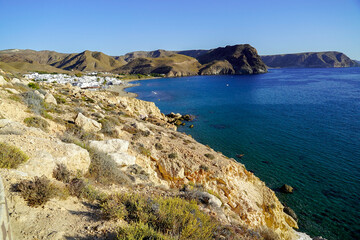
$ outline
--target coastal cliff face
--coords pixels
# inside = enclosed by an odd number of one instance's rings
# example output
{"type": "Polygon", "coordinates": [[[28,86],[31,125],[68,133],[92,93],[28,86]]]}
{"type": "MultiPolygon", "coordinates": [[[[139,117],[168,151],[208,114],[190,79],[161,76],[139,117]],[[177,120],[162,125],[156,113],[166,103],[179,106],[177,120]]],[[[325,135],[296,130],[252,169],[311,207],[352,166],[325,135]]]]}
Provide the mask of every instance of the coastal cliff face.
{"type": "Polygon", "coordinates": [[[341,52],[330,51],[328,52],[317,52],[303,53],[289,54],[273,55],[261,56],[262,59],[267,66],[273,68],[328,68],[351,67],[359,67],[360,65],[351,59],[341,52]]]}
{"type": "MultiPolygon", "coordinates": [[[[82,178],[91,183],[93,181],[91,173],[94,165],[94,149],[90,151],[86,144],[101,146],[101,151],[111,157],[105,161],[115,161],[110,173],[121,176],[121,182],[109,184],[102,183],[98,178],[91,189],[105,193],[131,194],[136,193],[148,197],[160,196],[165,197],[177,197],[196,200],[202,212],[214,218],[220,228],[229,229],[219,233],[219,239],[270,239],[298,239],[300,235],[292,228],[297,228],[297,222],[284,212],[284,208],[277,198],[274,192],[252,173],[246,170],[245,166],[204,145],[197,142],[190,136],[176,131],[176,127],[169,120],[153,103],[131,98],[118,96],[112,92],[83,90],[69,85],[49,84],[41,83],[39,91],[35,93],[33,89],[27,88],[25,80],[13,81],[8,73],[0,85],[0,142],[4,141],[20,149],[30,158],[16,169],[0,169],[0,174],[3,179],[11,213],[10,219],[15,238],[19,239],[48,238],[55,235],[59,239],[71,237],[97,237],[104,233],[106,229],[115,229],[118,222],[106,221],[96,216],[102,213],[97,212],[86,203],[86,199],[79,201],[74,197],[67,199],[53,199],[44,205],[42,209],[29,207],[19,193],[13,191],[13,186],[22,180],[28,180],[46,173],[52,184],[59,185],[52,172],[58,162],[62,162],[72,171],[84,174],[82,178]],[[34,111],[34,105],[26,105],[28,94],[53,95],[57,100],[42,106],[46,106],[39,116],[34,111]],[[38,117],[47,124],[25,126],[26,119],[38,117]],[[100,125],[101,130],[94,128],[85,134],[81,129],[90,124],[96,126],[100,125]],[[84,122],[78,124],[79,111],[84,122]],[[81,216],[94,216],[90,221],[81,216]],[[71,214],[71,212],[80,212],[83,214],[71,214]],[[72,149],[68,153],[64,149],[72,149]],[[234,228],[234,234],[229,230],[234,228]]],[[[103,162],[108,167],[111,162],[103,162]]],[[[40,98],[33,97],[41,102],[40,98]]]]}

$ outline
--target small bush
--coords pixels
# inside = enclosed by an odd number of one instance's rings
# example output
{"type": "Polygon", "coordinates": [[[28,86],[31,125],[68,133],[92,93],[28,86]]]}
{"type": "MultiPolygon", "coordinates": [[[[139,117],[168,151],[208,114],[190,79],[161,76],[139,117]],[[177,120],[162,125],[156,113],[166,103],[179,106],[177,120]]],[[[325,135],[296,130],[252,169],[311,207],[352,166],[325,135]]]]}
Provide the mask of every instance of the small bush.
{"type": "Polygon", "coordinates": [[[173,159],[177,158],[177,154],[175,151],[174,153],[171,153],[167,156],[172,159],[173,159]]]}
{"type": "Polygon", "coordinates": [[[71,173],[64,164],[57,164],[57,166],[54,170],[53,173],[53,177],[57,180],[65,183],[69,183],[71,175],[71,173]]]}
{"type": "Polygon", "coordinates": [[[27,126],[32,127],[34,127],[42,129],[43,131],[47,131],[49,126],[49,123],[45,120],[39,117],[30,117],[25,119],[24,118],[24,122],[27,126]]]}
{"type": "Polygon", "coordinates": [[[155,149],[158,150],[162,150],[163,148],[162,144],[158,143],[155,144],[155,149]]]}
{"type": "Polygon", "coordinates": [[[151,156],[151,154],[150,150],[142,146],[140,146],[139,149],[139,151],[141,154],[146,156],[149,157],[151,156]]]}
{"type": "Polygon", "coordinates": [[[199,166],[199,169],[201,169],[205,171],[208,171],[209,169],[209,167],[205,165],[204,166],[203,164],[199,166]]]}
{"type": "Polygon", "coordinates": [[[63,96],[59,95],[54,95],[55,98],[58,104],[62,104],[66,103],[66,100],[63,96]]]}
{"type": "Polygon", "coordinates": [[[74,178],[69,182],[68,187],[69,191],[72,196],[77,196],[75,197],[81,198],[83,196],[84,190],[86,186],[86,185],[83,179],[78,178],[74,178]]]}
{"type": "Polygon", "coordinates": [[[132,179],[131,181],[130,177],[120,170],[114,161],[110,159],[108,155],[104,153],[98,152],[92,149],[89,149],[90,157],[91,157],[91,161],[89,169],[89,176],[95,180],[103,184],[109,184],[113,183],[122,184],[132,184],[132,179]]]}
{"type": "Polygon", "coordinates": [[[206,156],[207,158],[212,160],[216,158],[215,157],[213,154],[208,153],[204,154],[205,158],[206,156]]]}
{"type": "Polygon", "coordinates": [[[271,229],[266,227],[264,227],[260,229],[259,232],[261,236],[264,240],[280,240],[280,238],[278,234],[271,229]]]}
{"type": "Polygon", "coordinates": [[[35,113],[40,115],[42,112],[46,110],[44,106],[44,102],[42,98],[36,94],[35,93],[34,91],[30,91],[22,94],[25,104],[35,113]]]}
{"type": "Polygon", "coordinates": [[[119,122],[114,118],[108,117],[105,118],[98,121],[102,124],[102,127],[101,132],[108,136],[115,138],[118,138],[119,136],[118,130],[117,132],[115,128],[118,124],[119,126],[119,122]]]}
{"type": "Polygon", "coordinates": [[[170,238],[159,232],[154,230],[154,229],[145,224],[141,222],[137,222],[139,223],[134,223],[127,226],[128,227],[119,228],[118,232],[117,233],[117,239],[120,240],[165,240],[170,239],[170,238]]]}
{"type": "Polygon", "coordinates": [[[25,162],[28,160],[28,156],[19,149],[18,148],[5,143],[0,143],[0,168],[17,168],[20,164],[25,162]]]}
{"type": "Polygon", "coordinates": [[[40,87],[38,83],[32,82],[28,84],[28,88],[29,87],[36,90],[40,89],[40,87]]]}
{"type": "Polygon", "coordinates": [[[45,177],[35,177],[33,181],[31,180],[24,180],[20,182],[17,186],[17,189],[25,200],[27,201],[29,206],[35,207],[43,205],[52,197],[54,196],[54,189],[51,185],[49,180],[45,177]]]}

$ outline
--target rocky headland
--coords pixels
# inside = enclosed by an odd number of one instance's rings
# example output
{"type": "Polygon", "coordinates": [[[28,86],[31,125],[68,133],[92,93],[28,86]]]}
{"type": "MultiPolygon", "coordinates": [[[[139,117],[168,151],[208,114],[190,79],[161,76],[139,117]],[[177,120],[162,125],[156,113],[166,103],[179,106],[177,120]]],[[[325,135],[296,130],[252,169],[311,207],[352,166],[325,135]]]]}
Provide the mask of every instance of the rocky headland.
{"type": "MultiPolygon", "coordinates": [[[[166,117],[153,103],[127,97],[121,97],[112,92],[100,90],[92,91],[66,84],[39,82],[35,83],[28,79],[16,78],[8,72],[0,71],[0,126],[1,162],[0,175],[4,183],[13,239],[116,239],[128,239],[131,234],[141,234],[161,239],[310,239],[306,235],[296,232],[297,223],[292,212],[281,204],[273,191],[243,165],[204,145],[197,142],[190,136],[176,131],[177,120],[192,120],[190,115],[171,114],[166,117]],[[16,153],[18,157],[15,162],[12,156],[16,153]]],[[[232,66],[233,71],[251,71],[248,67],[232,66]]],[[[212,64],[213,56],[210,52],[204,61],[212,64]]],[[[232,64],[231,58],[218,60],[232,64]]]]}
{"type": "Polygon", "coordinates": [[[330,51],[326,52],[310,52],[289,54],[271,55],[261,56],[261,58],[268,67],[273,68],[328,68],[351,67],[360,67],[360,64],[353,60],[352,60],[343,53],[334,51],[330,51]]]}

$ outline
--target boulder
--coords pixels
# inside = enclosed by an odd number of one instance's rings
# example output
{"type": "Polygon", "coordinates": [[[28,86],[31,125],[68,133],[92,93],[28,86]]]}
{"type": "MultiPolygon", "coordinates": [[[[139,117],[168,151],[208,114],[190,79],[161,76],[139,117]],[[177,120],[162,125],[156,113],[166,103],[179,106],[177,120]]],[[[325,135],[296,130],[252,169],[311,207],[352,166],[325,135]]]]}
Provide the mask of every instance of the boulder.
{"type": "Polygon", "coordinates": [[[18,91],[12,88],[6,88],[4,89],[14,94],[20,94],[18,91]]]}
{"type": "Polygon", "coordinates": [[[55,98],[51,93],[47,93],[45,96],[44,100],[47,104],[48,103],[52,104],[57,105],[57,102],[55,98]]]}
{"type": "Polygon", "coordinates": [[[291,185],[284,184],[280,189],[281,192],[286,193],[293,193],[293,187],[289,186],[291,185]]]}
{"type": "Polygon", "coordinates": [[[220,199],[213,195],[209,193],[205,192],[196,191],[193,195],[193,198],[195,198],[199,201],[204,204],[209,205],[216,208],[220,208],[222,205],[222,203],[220,199]]]}
{"type": "Polygon", "coordinates": [[[82,113],[78,113],[78,114],[75,119],[75,124],[83,129],[83,130],[92,132],[96,132],[100,131],[102,127],[101,123],[98,122],[89,118],[85,117],[82,113]]]}
{"type": "Polygon", "coordinates": [[[111,140],[99,141],[90,141],[89,146],[99,152],[105,153],[109,154],[110,153],[127,152],[129,146],[129,142],[121,139],[109,139],[111,140]]]}
{"type": "Polygon", "coordinates": [[[100,152],[105,154],[120,167],[125,166],[134,165],[135,163],[136,157],[132,156],[127,153],[129,142],[124,140],[118,139],[110,139],[112,140],[96,141],[90,141],[89,146],[95,150],[95,151],[100,152]]]}
{"type": "Polygon", "coordinates": [[[3,76],[0,76],[0,86],[7,85],[9,84],[4,78],[3,76]]]}
{"type": "Polygon", "coordinates": [[[120,167],[125,166],[134,165],[135,163],[136,158],[135,157],[130,155],[126,153],[109,153],[108,156],[120,167]]]}
{"type": "Polygon", "coordinates": [[[42,94],[37,90],[35,90],[34,93],[36,95],[40,98],[44,100],[45,96],[42,94]]]}
{"type": "Polygon", "coordinates": [[[11,81],[12,84],[22,84],[22,82],[17,78],[13,78],[11,81]]]}

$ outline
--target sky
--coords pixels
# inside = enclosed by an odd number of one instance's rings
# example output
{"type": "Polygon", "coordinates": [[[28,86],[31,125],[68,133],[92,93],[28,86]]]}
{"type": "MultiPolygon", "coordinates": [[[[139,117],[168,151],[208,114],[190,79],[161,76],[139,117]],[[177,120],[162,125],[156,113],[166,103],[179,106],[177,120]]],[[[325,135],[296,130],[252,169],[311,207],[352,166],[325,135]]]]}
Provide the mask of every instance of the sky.
{"type": "Polygon", "coordinates": [[[123,55],[128,52],[141,50],[146,51],[159,49],[174,50],[209,49],[229,45],[248,43],[257,49],[260,55],[265,55],[302,52],[327,51],[341,51],[353,59],[360,60],[360,0],[224,0],[220,1],[206,0],[97,0],[63,0],[59,1],[49,0],[44,1],[32,0],[0,0],[0,49],[21,49],[50,50],[67,53],[81,52],[85,50],[100,51],[113,56],[123,55]]]}

